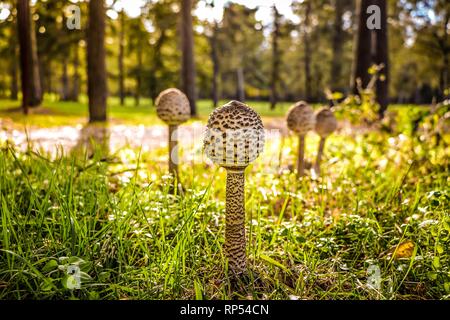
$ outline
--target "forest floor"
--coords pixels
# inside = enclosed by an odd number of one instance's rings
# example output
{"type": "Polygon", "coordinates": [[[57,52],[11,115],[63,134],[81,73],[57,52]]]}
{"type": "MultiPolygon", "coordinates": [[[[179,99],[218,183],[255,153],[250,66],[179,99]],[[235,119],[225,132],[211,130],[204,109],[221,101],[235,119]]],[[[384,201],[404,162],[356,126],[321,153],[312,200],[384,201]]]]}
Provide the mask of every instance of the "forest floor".
{"type": "MultiPolygon", "coordinates": [[[[184,195],[170,195],[170,177],[166,175],[167,151],[165,126],[158,121],[150,107],[141,111],[112,104],[109,128],[85,126],[85,105],[47,102],[43,109],[25,120],[14,108],[14,102],[0,101],[0,119],[3,128],[0,132],[0,236],[0,299],[224,299],[229,298],[252,299],[450,299],[450,215],[449,166],[450,152],[448,137],[441,142],[422,134],[412,135],[408,108],[398,108],[398,125],[394,131],[356,130],[341,119],[341,129],[329,138],[323,164],[323,177],[317,178],[309,173],[300,181],[290,169],[295,162],[296,138],[276,130],[270,132],[264,153],[247,171],[246,198],[249,269],[241,283],[233,284],[223,270],[225,171],[211,164],[201,153],[201,137],[207,115],[211,109],[208,102],[200,102],[200,118],[183,126],[180,169],[184,195]],[[80,268],[81,288],[73,290],[74,277],[67,273],[74,265],[80,268]],[[57,149],[55,140],[47,137],[48,132],[66,142],[70,150],[57,149]],[[32,139],[27,142],[24,123],[32,139]]],[[[281,128],[288,103],[275,112],[268,111],[267,104],[252,104],[262,114],[267,127],[274,129],[281,128]]],[[[309,134],[305,153],[309,162],[314,160],[319,137],[314,134],[309,134]]]]}

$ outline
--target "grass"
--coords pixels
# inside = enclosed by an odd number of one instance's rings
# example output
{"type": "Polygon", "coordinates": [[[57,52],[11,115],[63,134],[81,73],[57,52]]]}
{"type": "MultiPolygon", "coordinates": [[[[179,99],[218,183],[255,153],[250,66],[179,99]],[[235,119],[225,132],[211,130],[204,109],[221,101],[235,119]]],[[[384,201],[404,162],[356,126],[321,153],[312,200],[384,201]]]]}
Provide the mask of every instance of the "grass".
{"type": "MultiPolygon", "coordinates": [[[[296,140],[291,137],[268,142],[265,154],[247,170],[246,194],[249,270],[242,283],[232,283],[225,273],[222,246],[224,241],[225,171],[202,161],[187,160],[181,167],[181,178],[186,191],[184,196],[169,194],[170,181],[166,174],[166,148],[145,152],[125,147],[114,153],[99,147],[90,157],[80,152],[51,158],[43,153],[21,152],[7,142],[2,144],[0,158],[0,299],[315,299],[450,299],[450,282],[449,147],[444,143],[434,147],[434,140],[419,140],[405,130],[391,135],[381,131],[335,134],[329,138],[324,163],[324,178],[316,180],[309,177],[298,181],[288,168],[295,160],[296,140]],[[81,271],[81,289],[70,290],[69,265],[77,265],[81,271]],[[373,279],[367,270],[379,270],[382,279],[378,290],[368,285],[368,279],[373,279]]],[[[307,158],[314,158],[318,140],[312,133],[307,140],[307,158]]],[[[191,152],[199,156],[200,149],[183,146],[180,156],[190,159],[191,152]]],[[[69,114],[77,105],[61,104],[60,110],[69,114]]],[[[112,118],[121,116],[122,108],[111,106],[112,118]]],[[[201,114],[206,114],[207,103],[201,101],[201,114]]],[[[398,119],[408,119],[402,108],[398,119]]],[[[48,103],[47,108],[56,108],[59,104],[48,103]]],[[[82,119],[86,111],[78,111],[82,119]]]]}

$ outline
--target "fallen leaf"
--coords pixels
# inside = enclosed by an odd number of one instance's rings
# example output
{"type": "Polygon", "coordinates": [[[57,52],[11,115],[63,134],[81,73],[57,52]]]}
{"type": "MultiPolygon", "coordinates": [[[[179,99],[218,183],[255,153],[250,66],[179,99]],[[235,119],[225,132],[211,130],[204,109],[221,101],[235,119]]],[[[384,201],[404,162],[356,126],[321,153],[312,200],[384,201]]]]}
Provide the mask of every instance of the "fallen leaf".
{"type": "Polygon", "coordinates": [[[411,240],[407,240],[398,245],[397,247],[392,250],[394,255],[394,259],[407,258],[413,257],[412,256],[414,251],[415,245],[411,240]]]}

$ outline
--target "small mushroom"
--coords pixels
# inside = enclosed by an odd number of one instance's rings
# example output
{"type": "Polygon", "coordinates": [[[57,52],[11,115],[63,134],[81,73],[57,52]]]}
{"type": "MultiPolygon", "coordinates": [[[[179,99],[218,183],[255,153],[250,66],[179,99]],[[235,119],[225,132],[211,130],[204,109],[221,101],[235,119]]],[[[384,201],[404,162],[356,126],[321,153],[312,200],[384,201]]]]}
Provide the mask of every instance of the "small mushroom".
{"type": "Polygon", "coordinates": [[[302,177],[304,175],[305,165],[304,157],[305,141],[305,137],[308,131],[314,130],[314,111],[305,101],[301,101],[292,106],[288,112],[287,119],[287,125],[289,129],[298,135],[299,139],[298,150],[297,169],[297,173],[298,177],[302,177]]]}
{"type": "Polygon", "coordinates": [[[174,88],[170,88],[160,93],[160,94],[156,100],[156,108],[158,117],[169,126],[169,135],[168,139],[169,151],[169,171],[177,180],[178,178],[178,126],[190,119],[190,108],[189,101],[185,94],[179,90],[174,88]]]}
{"type": "Polygon", "coordinates": [[[337,128],[337,121],[332,111],[328,108],[323,108],[316,114],[315,125],[315,130],[320,137],[321,137],[314,171],[320,177],[320,166],[323,153],[324,152],[325,142],[328,136],[332,134],[337,128]]]}
{"type": "Polygon", "coordinates": [[[214,111],[210,116],[204,138],[204,152],[215,164],[227,169],[226,192],[226,221],[224,250],[228,263],[229,269],[235,276],[244,272],[246,268],[245,204],[245,195],[244,191],[246,167],[258,157],[263,151],[265,140],[263,124],[260,117],[253,109],[238,101],[232,101],[214,111]]]}

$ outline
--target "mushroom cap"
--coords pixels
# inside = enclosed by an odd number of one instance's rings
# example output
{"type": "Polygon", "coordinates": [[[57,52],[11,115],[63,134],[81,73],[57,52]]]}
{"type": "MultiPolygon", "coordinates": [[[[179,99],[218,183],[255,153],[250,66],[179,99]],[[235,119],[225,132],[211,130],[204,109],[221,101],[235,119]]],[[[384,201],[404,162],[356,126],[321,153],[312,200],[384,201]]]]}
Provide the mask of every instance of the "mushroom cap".
{"type": "Polygon", "coordinates": [[[239,170],[244,169],[252,162],[263,152],[265,140],[264,127],[260,116],[252,109],[243,103],[236,101],[232,101],[227,104],[217,109],[210,115],[204,137],[204,149],[207,156],[216,164],[228,169],[234,169],[239,170]]]}
{"type": "Polygon", "coordinates": [[[450,134],[450,111],[448,112],[442,116],[438,123],[438,132],[442,135],[446,135],[450,134]]]}
{"type": "Polygon", "coordinates": [[[318,134],[322,137],[324,138],[336,131],[338,125],[337,120],[332,111],[328,108],[324,108],[319,111],[316,115],[315,124],[315,129],[318,134]]]}
{"type": "Polygon", "coordinates": [[[156,100],[156,108],[158,117],[162,120],[169,125],[178,125],[185,122],[190,119],[190,106],[189,101],[185,94],[179,90],[174,88],[170,88],[161,92],[156,100]]]}
{"type": "Polygon", "coordinates": [[[300,101],[293,105],[288,112],[287,119],[287,125],[290,130],[300,135],[305,135],[309,131],[313,130],[315,122],[314,112],[312,108],[304,101],[300,101]]]}

